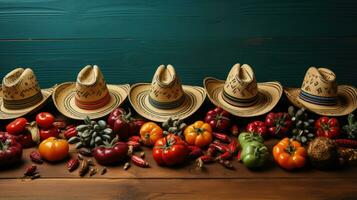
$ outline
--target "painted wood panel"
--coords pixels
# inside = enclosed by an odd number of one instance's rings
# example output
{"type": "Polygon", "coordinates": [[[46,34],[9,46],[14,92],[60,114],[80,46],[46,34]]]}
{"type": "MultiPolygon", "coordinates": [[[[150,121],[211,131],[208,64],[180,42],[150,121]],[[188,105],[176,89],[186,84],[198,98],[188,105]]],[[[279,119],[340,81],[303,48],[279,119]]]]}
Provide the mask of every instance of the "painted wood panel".
{"type": "Polygon", "coordinates": [[[184,83],[189,84],[201,85],[203,77],[212,76],[224,79],[231,66],[236,62],[247,63],[253,66],[260,81],[279,80],[285,85],[299,86],[306,69],[311,65],[328,67],[337,72],[339,83],[355,84],[356,80],[357,29],[353,25],[357,20],[357,1],[311,1],[253,0],[249,1],[233,0],[220,1],[210,0],[185,1],[131,0],[86,1],[82,0],[0,0],[0,77],[4,75],[16,66],[30,67],[34,68],[42,86],[47,87],[60,82],[75,80],[77,72],[86,64],[97,64],[101,66],[108,82],[117,83],[149,82],[156,67],[160,64],[172,63],[176,67],[184,83]]]}

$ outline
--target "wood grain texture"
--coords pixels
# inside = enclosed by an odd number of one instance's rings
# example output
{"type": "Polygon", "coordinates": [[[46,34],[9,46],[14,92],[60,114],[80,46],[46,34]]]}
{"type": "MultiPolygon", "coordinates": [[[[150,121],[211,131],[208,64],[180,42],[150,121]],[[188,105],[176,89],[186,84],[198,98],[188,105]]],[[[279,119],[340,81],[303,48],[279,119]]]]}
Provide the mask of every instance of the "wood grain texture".
{"type": "Polygon", "coordinates": [[[98,64],[101,68],[108,83],[117,84],[125,83],[150,82],[157,66],[161,64],[173,64],[184,84],[202,85],[202,80],[209,75],[221,79],[225,79],[230,69],[236,62],[250,64],[255,70],[258,81],[264,81],[279,80],[284,86],[300,86],[305,72],[309,66],[327,66],[336,72],[339,84],[355,84],[357,75],[357,61],[355,57],[357,50],[357,38],[244,38],[244,39],[208,40],[199,39],[175,40],[140,40],[118,39],[47,40],[11,41],[0,41],[0,76],[2,77],[16,66],[30,67],[34,69],[42,87],[49,87],[57,83],[68,81],[74,81],[81,68],[88,64],[98,64]]]}
{"type": "Polygon", "coordinates": [[[348,0],[341,3],[335,0],[315,1],[252,0],[248,1],[237,0],[217,1],[213,0],[183,1],[174,0],[169,2],[156,0],[143,1],[131,0],[86,1],[82,0],[0,0],[0,76],[2,77],[16,66],[28,66],[34,69],[43,88],[57,83],[74,80],[79,70],[87,64],[97,64],[101,66],[109,83],[121,83],[149,82],[157,65],[171,63],[176,67],[184,83],[188,84],[201,85],[203,77],[214,76],[224,80],[231,66],[237,62],[251,64],[255,70],[259,81],[280,80],[285,86],[300,86],[305,71],[311,65],[328,67],[337,72],[339,83],[355,84],[357,73],[355,56],[357,52],[357,28],[353,25],[357,19],[357,1],[348,0]]]}
{"type": "Polygon", "coordinates": [[[136,199],[227,199],[326,199],[340,199],[351,200],[357,198],[357,181],[352,179],[331,179],[327,180],[311,179],[273,179],[269,180],[257,178],[258,179],[234,179],[230,180],[222,179],[149,179],[131,180],[125,179],[111,180],[113,179],[101,180],[59,179],[17,180],[0,180],[1,195],[0,199],[12,200],[31,199],[41,200],[63,199],[69,200],[74,199],[123,199],[127,200],[136,199]]]}

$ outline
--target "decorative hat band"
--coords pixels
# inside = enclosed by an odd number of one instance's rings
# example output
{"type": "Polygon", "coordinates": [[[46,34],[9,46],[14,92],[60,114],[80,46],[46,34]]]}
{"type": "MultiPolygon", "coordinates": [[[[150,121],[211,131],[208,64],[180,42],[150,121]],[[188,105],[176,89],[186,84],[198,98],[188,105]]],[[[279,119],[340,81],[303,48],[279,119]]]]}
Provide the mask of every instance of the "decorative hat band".
{"type": "Polygon", "coordinates": [[[175,108],[179,107],[183,103],[185,99],[185,95],[182,95],[180,98],[174,101],[170,102],[160,102],[153,99],[149,96],[149,103],[153,106],[159,109],[168,109],[175,108]]]}
{"type": "Polygon", "coordinates": [[[10,109],[21,109],[29,107],[33,105],[34,105],[39,102],[43,99],[43,96],[40,90],[39,92],[32,96],[27,98],[23,99],[16,100],[8,99],[3,98],[3,103],[5,108],[10,109]]]}
{"type": "Polygon", "coordinates": [[[106,105],[110,100],[110,95],[108,91],[107,94],[100,99],[93,101],[82,101],[75,97],[75,103],[79,108],[87,110],[94,110],[102,107],[106,105]]]}
{"type": "Polygon", "coordinates": [[[301,90],[299,97],[303,100],[310,103],[318,105],[335,105],[337,103],[337,99],[334,97],[325,97],[313,95],[305,92],[301,90]]]}
{"type": "Polygon", "coordinates": [[[223,90],[223,94],[222,96],[223,100],[230,104],[234,106],[244,107],[248,107],[254,104],[257,100],[258,95],[255,95],[254,97],[246,99],[237,98],[228,94],[228,93],[223,90]]]}

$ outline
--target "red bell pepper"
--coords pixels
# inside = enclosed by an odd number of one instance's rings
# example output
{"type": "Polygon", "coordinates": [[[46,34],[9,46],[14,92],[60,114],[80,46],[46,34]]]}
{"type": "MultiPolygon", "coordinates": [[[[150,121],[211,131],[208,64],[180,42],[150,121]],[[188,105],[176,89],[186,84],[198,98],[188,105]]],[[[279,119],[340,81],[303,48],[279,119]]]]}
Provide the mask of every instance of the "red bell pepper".
{"type": "Polygon", "coordinates": [[[213,129],[215,131],[221,132],[227,130],[230,126],[230,117],[231,117],[230,113],[229,113],[221,108],[217,107],[213,109],[209,111],[208,111],[205,117],[205,122],[209,124],[213,129]]]}
{"type": "Polygon", "coordinates": [[[253,133],[257,133],[263,137],[266,137],[267,135],[267,128],[264,122],[260,121],[254,121],[250,123],[249,123],[246,128],[247,131],[253,133]]]}
{"type": "Polygon", "coordinates": [[[320,118],[315,122],[316,134],[320,137],[335,138],[340,135],[340,128],[338,120],[335,118],[329,118],[325,116],[324,116],[320,118]]]}
{"type": "Polygon", "coordinates": [[[288,113],[280,112],[277,113],[271,112],[266,116],[265,123],[268,128],[268,131],[272,136],[285,137],[285,135],[288,131],[291,125],[292,125],[292,121],[289,114],[288,113]]]}

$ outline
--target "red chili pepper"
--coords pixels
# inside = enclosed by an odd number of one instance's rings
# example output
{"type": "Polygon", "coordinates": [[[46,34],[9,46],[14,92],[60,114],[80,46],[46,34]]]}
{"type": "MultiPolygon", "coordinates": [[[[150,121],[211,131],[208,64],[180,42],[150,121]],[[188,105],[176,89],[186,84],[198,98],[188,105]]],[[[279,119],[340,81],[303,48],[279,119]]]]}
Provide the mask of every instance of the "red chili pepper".
{"type": "Polygon", "coordinates": [[[76,158],[72,158],[72,159],[68,161],[67,166],[68,171],[71,172],[77,169],[78,168],[80,163],[78,159],[76,158]]]}
{"type": "Polygon", "coordinates": [[[287,132],[292,124],[292,121],[288,113],[280,112],[277,113],[271,112],[266,116],[265,123],[265,124],[268,128],[269,133],[273,136],[284,137],[287,132]]]}
{"type": "Polygon", "coordinates": [[[30,158],[32,161],[33,162],[38,164],[42,164],[44,162],[39,152],[35,151],[34,151],[30,153],[30,158]]]}
{"type": "Polygon", "coordinates": [[[211,156],[205,155],[203,155],[199,157],[196,161],[198,167],[201,168],[205,165],[204,164],[210,163],[214,162],[214,160],[211,156]]]}
{"type": "Polygon", "coordinates": [[[257,133],[262,136],[265,137],[267,136],[267,128],[264,122],[260,121],[254,121],[250,123],[249,123],[246,128],[246,129],[248,132],[257,133]]]}
{"type": "Polygon", "coordinates": [[[126,142],[128,146],[132,146],[134,150],[136,150],[140,148],[141,144],[138,142],[129,140],[129,141],[126,142]]]}
{"type": "Polygon", "coordinates": [[[28,166],[25,171],[24,174],[26,176],[30,176],[34,175],[37,169],[37,166],[35,165],[30,165],[32,166],[28,166]]]}
{"type": "Polygon", "coordinates": [[[134,141],[140,143],[142,140],[140,136],[132,136],[127,140],[130,141],[134,141]]]}
{"type": "Polygon", "coordinates": [[[232,135],[237,136],[239,135],[239,129],[238,125],[234,124],[231,126],[230,133],[231,131],[232,135]]]}
{"type": "Polygon", "coordinates": [[[227,150],[228,152],[228,148],[227,145],[220,142],[216,140],[214,142],[209,145],[212,146],[217,150],[222,153],[226,152],[227,150]]]}
{"type": "Polygon", "coordinates": [[[207,155],[211,157],[214,157],[216,153],[216,151],[215,147],[211,146],[209,146],[207,150],[207,155]]]}
{"type": "Polygon", "coordinates": [[[241,151],[239,151],[237,155],[237,160],[240,161],[241,161],[241,151]]]}
{"type": "Polygon", "coordinates": [[[195,159],[200,156],[204,154],[203,153],[202,149],[198,147],[193,145],[190,145],[188,146],[189,150],[189,156],[191,159],[195,159]]]}
{"type": "Polygon", "coordinates": [[[140,167],[146,168],[149,167],[149,163],[147,162],[143,159],[135,155],[132,155],[131,157],[131,161],[136,165],[140,167]]]}
{"type": "Polygon", "coordinates": [[[351,148],[357,148],[357,140],[347,139],[336,139],[335,142],[336,142],[338,146],[342,147],[351,148]]]}
{"type": "Polygon", "coordinates": [[[239,145],[236,139],[233,139],[228,145],[228,150],[231,154],[235,154],[236,153],[238,149],[238,145],[239,145]]]}
{"type": "Polygon", "coordinates": [[[340,128],[338,120],[335,118],[329,118],[324,116],[324,117],[319,118],[315,123],[316,132],[317,136],[321,137],[319,136],[330,138],[335,138],[340,135],[340,128]]]}
{"type": "Polygon", "coordinates": [[[223,142],[229,143],[231,142],[231,138],[228,136],[222,133],[220,133],[212,132],[213,136],[219,140],[223,142]]]}
{"type": "Polygon", "coordinates": [[[70,139],[72,137],[77,136],[77,132],[76,127],[72,126],[74,127],[71,127],[65,130],[63,134],[65,135],[63,136],[67,139],[70,139]]]}
{"type": "Polygon", "coordinates": [[[227,152],[224,153],[215,158],[215,160],[228,160],[232,158],[232,154],[231,153],[227,151],[227,152]]]}

